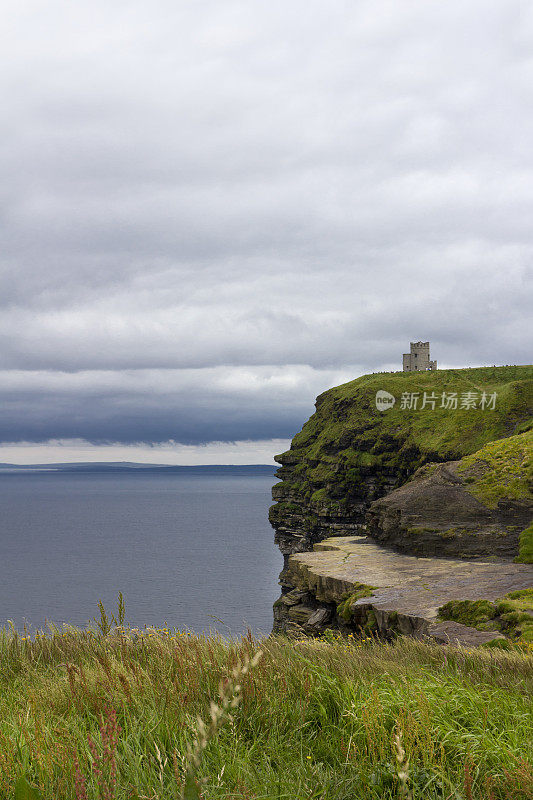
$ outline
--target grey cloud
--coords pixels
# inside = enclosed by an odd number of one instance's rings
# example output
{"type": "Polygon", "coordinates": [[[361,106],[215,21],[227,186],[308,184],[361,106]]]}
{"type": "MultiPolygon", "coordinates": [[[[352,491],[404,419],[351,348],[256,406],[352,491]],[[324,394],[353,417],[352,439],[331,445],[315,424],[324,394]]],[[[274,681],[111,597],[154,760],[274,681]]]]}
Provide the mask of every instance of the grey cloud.
{"type": "Polygon", "coordinates": [[[174,370],[196,370],[280,367],[299,376],[300,365],[347,374],[394,367],[411,338],[429,338],[441,364],[521,363],[530,360],[533,175],[531,102],[533,10],[514,0],[437,1],[395,0],[271,3],[207,0],[103,3],[31,2],[9,5],[9,31],[0,59],[0,95],[7,117],[0,158],[3,176],[0,198],[0,370],[27,370],[29,383],[11,394],[0,381],[0,401],[9,407],[0,436],[32,439],[68,436],[133,441],[132,437],[205,441],[223,428],[228,438],[290,435],[321,380],[306,384],[295,378],[295,390],[282,407],[260,394],[252,402],[237,389],[230,410],[218,388],[206,388],[207,406],[197,414],[199,389],[183,378],[183,389],[164,395],[130,385],[124,371],[157,370],[174,386],[174,370]],[[94,373],[70,393],[58,387],[32,388],[31,371],[94,373]],[[89,399],[103,369],[120,376],[132,393],[128,410],[109,388],[89,399]]]}

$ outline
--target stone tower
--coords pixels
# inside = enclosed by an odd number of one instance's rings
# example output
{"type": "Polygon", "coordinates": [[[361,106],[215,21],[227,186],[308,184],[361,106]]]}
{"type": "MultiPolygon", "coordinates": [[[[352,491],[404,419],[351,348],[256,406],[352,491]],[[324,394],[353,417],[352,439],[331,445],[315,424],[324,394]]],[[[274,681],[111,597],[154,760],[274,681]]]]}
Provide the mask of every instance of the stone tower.
{"type": "Polygon", "coordinates": [[[416,371],[437,370],[437,361],[430,361],[430,343],[419,341],[410,343],[410,353],[403,355],[403,371],[416,371]]]}

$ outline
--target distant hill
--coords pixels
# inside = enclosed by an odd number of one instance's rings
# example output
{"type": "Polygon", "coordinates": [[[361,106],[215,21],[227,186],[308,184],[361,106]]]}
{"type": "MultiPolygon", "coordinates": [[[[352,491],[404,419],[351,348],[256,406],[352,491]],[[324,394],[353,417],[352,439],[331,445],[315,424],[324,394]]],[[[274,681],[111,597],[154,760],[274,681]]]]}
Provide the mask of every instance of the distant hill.
{"type": "Polygon", "coordinates": [[[20,465],[18,464],[0,463],[0,473],[27,472],[103,473],[114,473],[141,472],[176,473],[186,475],[261,475],[273,476],[276,469],[275,465],[199,465],[195,466],[175,465],[151,464],[128,462],[67,462],[59,463],[20,465]]]}

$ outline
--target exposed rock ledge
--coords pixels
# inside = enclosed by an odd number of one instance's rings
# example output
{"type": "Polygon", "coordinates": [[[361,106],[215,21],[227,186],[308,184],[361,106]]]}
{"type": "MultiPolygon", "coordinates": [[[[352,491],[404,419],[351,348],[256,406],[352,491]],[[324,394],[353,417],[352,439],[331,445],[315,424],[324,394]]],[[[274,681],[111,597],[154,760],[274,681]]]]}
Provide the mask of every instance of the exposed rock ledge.
{"type": "Polygon", "coordinates": [[[401,554],[385,549],[366,537],[331,537],[315,545],[313,551],[291,555],[286,569],[287,581],[294,588],[277,601],[274,611],[275,619],[274,630],[288,630],[292,627],[307,632],[316,632],[327,627],[358,629],[366,627],[386,636],[396,632],[421,637],[428,636],[442,643],[456,643],[466,646],[477,646],[503,636],[493,631],[480,631],[455,622],[438,622],[438,608],[451,600],[495,600],[512,591],[531,587],[533,580],[533,566],[504,561],[427,558],[401,554]],[[368,596],[350,600],[348,596],[361,594],[361,587],[367,587],[368,596]],[[344,601],[341,614],[338,605],[344,601]]]}
{"type": "Polygon", "coordinates": [[[418,470],[411,480],[372,504],[367,514],[368,534],[381,544],[414,555],[470,558],[488,555],[511,558],[518,554],[520,533],[530,524],[533,514],[533,474],[531,464],[533,453],[533,430],[489,443],[477,452],[458,461],[428,464],[418,470]]]}

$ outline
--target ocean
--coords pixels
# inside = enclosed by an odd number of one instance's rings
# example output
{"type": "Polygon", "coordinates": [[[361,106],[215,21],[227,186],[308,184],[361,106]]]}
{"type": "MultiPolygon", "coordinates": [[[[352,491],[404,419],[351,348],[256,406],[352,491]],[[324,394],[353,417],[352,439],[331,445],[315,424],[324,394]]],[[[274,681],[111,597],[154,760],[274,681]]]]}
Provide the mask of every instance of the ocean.
{"type": "Polygon", "coordinates": [[[59,626],[65,623],[83,627],[98,614],[97,602],[101,599],[109,611],[115,610],[118,591],[124,594],[127,622],[134,627],[167,625],[197,632],[215,630],[225,635],[239,636],[249,627],[255,634],[270,633],[272,622],[272,605],[279,593],[278,576],[283,564],[267,516],[274,477],[261,475],[189,475],[127,471],[123,473],[0,473],[0,627],[11,619],[17,628],[43,626],[48,620],[59,626]]]}

